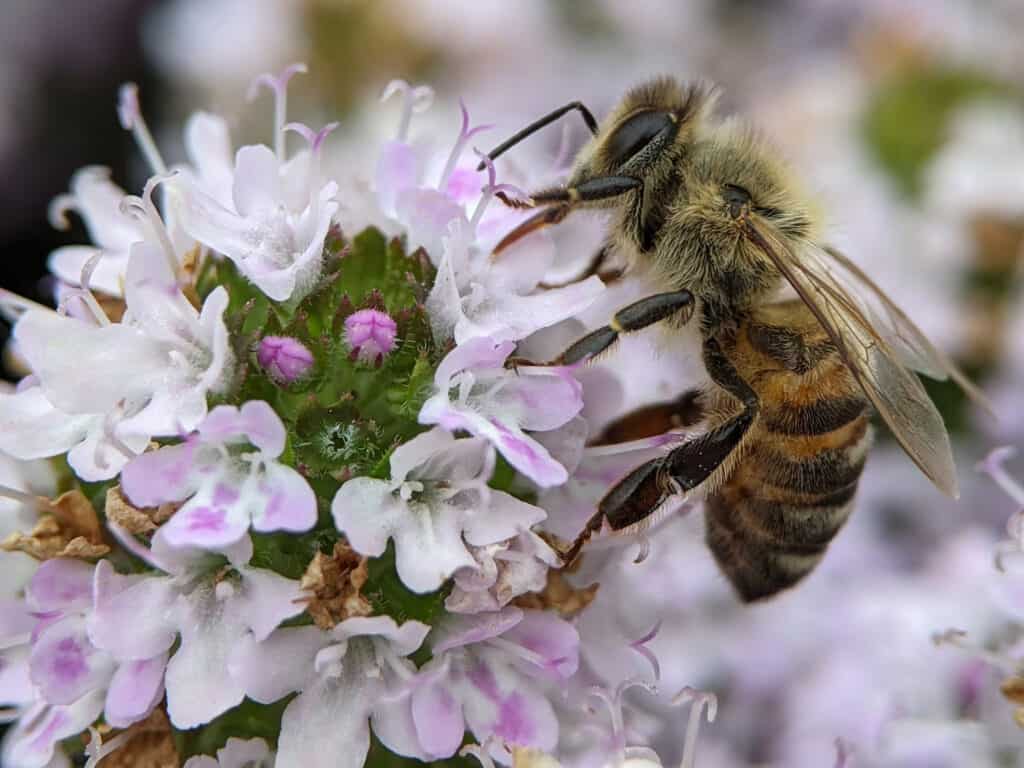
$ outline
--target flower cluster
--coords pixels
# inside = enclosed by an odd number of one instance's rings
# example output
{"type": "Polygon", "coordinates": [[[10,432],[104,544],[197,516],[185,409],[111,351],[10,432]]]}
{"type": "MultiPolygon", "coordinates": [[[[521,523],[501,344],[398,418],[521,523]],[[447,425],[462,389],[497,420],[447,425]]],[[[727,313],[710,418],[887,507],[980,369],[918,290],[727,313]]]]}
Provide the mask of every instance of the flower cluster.
{"type": "MultiPolygon", "coordinates": [[[[94,244],[62,247],[51,255],[56,310],[5,293],[3,307],[14,320],[13,345],[29,372],[14,391],[0,393],[0,450],[26,470],[50,464],[57,477],[45,484],[11,481],[0,490],[16,506],[18,533],[4,543],[40,560],[0,603],[0,703],[14,722],[3,742],[2,763],[13,768],[61,765],[77,748],[92,767],[113,753],[140,764],[167,750],[188,766],[362,766],[372,748],[423,761],[452,757],[470,734],[485,761],[532,753],[613,764],[635,755],[623,727],[622,692],[637,681],[584,671],[575,616],[592,601],[596,587],[577,589],[559,576],[559,555],[540,527],[572,536],[575,518],[548,520],[550,510],[592,508],[602,489],[666,440],[586,455],[583,387],[570,368],[507,364],[518,342],[583,311],[605,287],[596,277],[555,289],[541,286],[556,252],[549,234],[537,231],[494,261],[493,248],[525,215],[495,201],[498,195],[519,195],[518,186],[497,183],[494,165],[479,173],[468,111],[449,150],[435,153],[409,138],[415,115],[430,105],[432,91],[395,81],[383,95],[402,99],[397,136],[382,146],[372,181],[344,185],[324,174],[321,155],[334,123],[318,131],[287,120],[287,84],[303,65],[254,81],[250,97],[267,88],[275,104],[272,141],[233,150],[224,118],[197,112],[185,124],[186,163],[168,164],[150,134],[133,85],[123,87],[117,112],[153,171],[140,196],[125,195],[102,167],[80,170],[50,213],[64,227],[71,210],[82,218],[94,244]],[[600,749],[577,750],[561,725],[583,719],[603,734],[600,749]],[[596,695],[610,702],[611,723],[579,708],[596,695]],[[24,489],[55,485],[71,490],[54,502],[24,489]],[[598,478],[565,484],[587,462],[601,467],[598,478]],[[297,153],[286,150],[289,133],[306,144],[297,153]],[[537,503],[563,493],[574,503],[537,503]]],[[[657,678],[658,659],[635,637],[622,648],[651,661],[646,676],[657,678]]]]}

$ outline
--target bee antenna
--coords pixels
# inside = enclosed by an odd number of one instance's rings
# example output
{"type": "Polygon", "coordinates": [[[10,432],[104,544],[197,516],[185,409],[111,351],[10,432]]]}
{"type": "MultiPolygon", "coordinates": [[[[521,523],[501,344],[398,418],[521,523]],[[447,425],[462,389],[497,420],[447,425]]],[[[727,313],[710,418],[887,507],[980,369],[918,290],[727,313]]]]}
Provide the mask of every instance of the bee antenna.
{"type": "MultiPolygon", "coordinates": [[[[529,136],[574,110],[579,111],[590,132],[596,136],[598,129],[598,124],[590,110],[581,101],[573,101],[540,118],[522,129],[488,153],[488,157],[493,160],[529,136]]],[[[486,164],[482,161],[477,167],[477,171],[482,171],[486,164]]]]}

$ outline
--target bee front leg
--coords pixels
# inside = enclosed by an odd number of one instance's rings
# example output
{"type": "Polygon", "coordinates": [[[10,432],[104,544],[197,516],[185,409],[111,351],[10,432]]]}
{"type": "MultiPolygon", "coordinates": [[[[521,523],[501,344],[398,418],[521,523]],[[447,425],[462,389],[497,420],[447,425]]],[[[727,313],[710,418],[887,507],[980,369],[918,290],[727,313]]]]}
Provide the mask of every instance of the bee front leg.
{"type": "Polygon", "coordinates": [[[653,514],[669,496],[693,490],[706,481],[729,457],[738,447],[756,419],[760,409],[760,402],[756,394],[722,352],[718,342],[713,338],[705,341],[703,353],[705,365],[712,380],[741,402],[744,410],[708,432],[673,449],[666,455],[642,464],[609,490],[599,503],[597,512],[589,521],[573,543],[562,555],[563,563],[571,563],[588,539],[606,523],[612,531],[624,531],[642,522],[653,514]]]}
{"type": "Polygon", "coordinates": [[[683,323],[688,322],[694,310],[694,295],[689,291],[683,290],[653,295],[632,304],[618,311],[608,325],[601,327],[579,339],[558,356],[548,362],[534,362],[511,356],[505,365],[512,367],[523,365],[558,366],[567,365],[590,359],[605,351],[615,343],[621,334],[639,331],[673,315],[681,314],[683,323]]]}

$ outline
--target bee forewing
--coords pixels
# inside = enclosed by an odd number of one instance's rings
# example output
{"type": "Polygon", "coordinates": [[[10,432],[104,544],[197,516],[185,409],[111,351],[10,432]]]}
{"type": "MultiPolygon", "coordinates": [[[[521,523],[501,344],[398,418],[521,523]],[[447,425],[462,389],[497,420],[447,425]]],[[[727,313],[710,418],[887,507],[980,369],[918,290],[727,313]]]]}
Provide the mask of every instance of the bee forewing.
{"type": "MultiPolygon", "coordinates": [[[[888,339],[895,333],[901,340],[914,335],[920,338],[908,346],[930,363],[941,364],[943,358],[906,316],[887,299],[884,304],[888,316],[906,320],[905,335],[891,329],[886,332],[875,326],[881,313],[862,298],[862,292],[843,284],[827,259],[827,253],[808,244],[797,254],[777,238],[768,227],[755,225],[749,219],[746,223],[747,236],[768,256],[822,325],[863,390],[905,451],[940,490],[954,498],[959,494],[949,438],[941,417],[915,374],[908,367],[904,357],[888,339]]],[[[854,276],[860,271],[854,266],[854,276]]]]}

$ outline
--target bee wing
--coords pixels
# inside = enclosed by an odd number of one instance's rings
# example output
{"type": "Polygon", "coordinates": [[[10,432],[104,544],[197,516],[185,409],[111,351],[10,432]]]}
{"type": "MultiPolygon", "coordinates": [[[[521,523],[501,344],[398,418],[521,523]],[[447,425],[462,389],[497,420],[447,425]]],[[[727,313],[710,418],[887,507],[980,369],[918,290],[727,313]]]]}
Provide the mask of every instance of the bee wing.
{"type": "Polygon", "coordinates": [[[831,262],[826,267],[833,265],[838,266],[837,277],[845,277],[849,285],[861,288],[860,299],[873,299],[881,310],[873,313],[876,322],[875,326],[883,335],[907,366],[937,380],[952,379],[973,400],[994,417],[994,411],[990,401],[950,358],[935,347],[921,330],[863,270],[837,249],[827,247],[820,253],[831,262]]]}
{"type": "MultiPolygon", "coordinates": [[[[936,367],[943,358],[906,316],[886,297],[883,304],[885,313],[879,313],[862,295],[863,281],[859,281],[858,289],[850,289],[838,276],[839,269],[832,265],[846,266],[822,250],[809,245],[796,254],[766,227],[756,225],[748,219],[745,223],[746,234],[772,261],[827,332],[864,392],[906,452],[930,480],[943,492],[954,497],[958,496],[956,475],[949,438],[941,417],[919,380],[908,365],[936,367]],[[894,327],[885,323],[886,313],[900,321],[894,327]],[[895,335],[896,343],[888,340],[895,335]]],[[[872,293],[884,297],[881,291],[871,284],[872,293]]],[[[854,276],[861,271],[854,266],[854,276]]]]}

